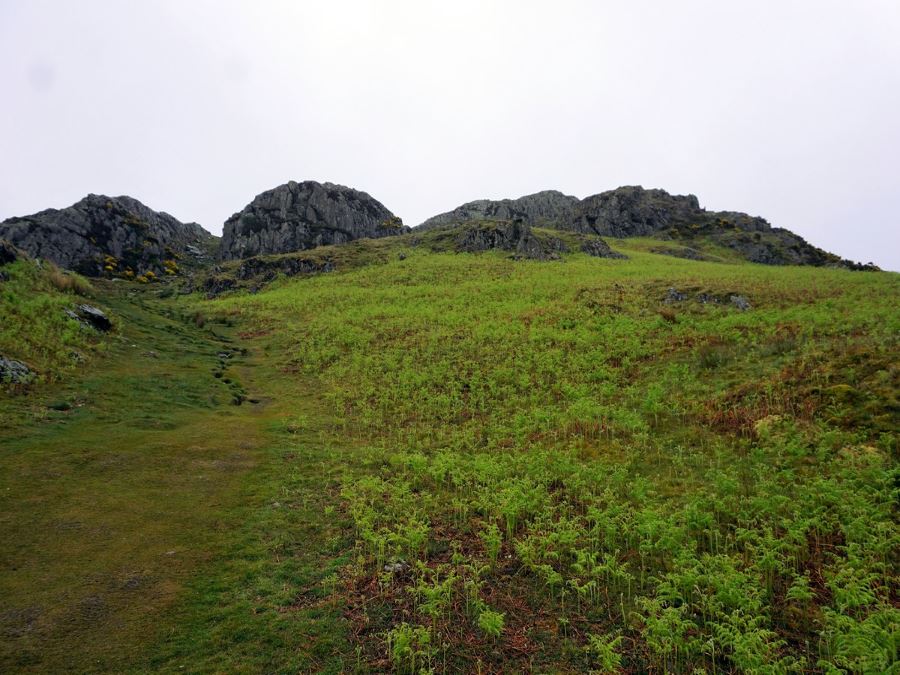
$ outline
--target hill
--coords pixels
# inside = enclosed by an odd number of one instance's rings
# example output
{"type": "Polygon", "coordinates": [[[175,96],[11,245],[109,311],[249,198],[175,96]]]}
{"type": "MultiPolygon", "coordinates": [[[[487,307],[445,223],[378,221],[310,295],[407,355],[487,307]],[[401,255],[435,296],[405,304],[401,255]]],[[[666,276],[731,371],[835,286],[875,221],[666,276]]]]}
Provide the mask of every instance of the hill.
{"type": "MultiPolygon", "coordinates": [[[[146,285],[97,279],[91,292],[116,325],[78,369],[55,381],[37,381],[0,398],[0,495],[4,495],[2,594],[0,666],[8,671],[379,672],[830,672],[888,672],[895,667],[898,636],[895,496],[900,282],[896,274],[806,266],[765,266],[743,262],[739,251],[703,240],[701,261],[652,252],[684,244],[656,238],[609,238],[613,257],[593,257],[580,249],[598,234],[485,221],[223,264],[210,278],[233,279],[233,292],[209,301],[205,288],[179,295],[177,277],[146,285]],[[554,257],[523,255],[555,244],[554,257]]],[[[0,281],[7,299],[35,292],[0,281]]]]}
{"type": "Polygon", "coordinates": [[[791,264],[845,267],[851,269],[876,269],[873,264],[861,265],[814,247],[797,235],[783,228],[773,228],[765,219],[737,212],[711,212],[701,208],[695,195],[677,196],[658,189],[645,189],[639,186],[624,186],[579,200],[555,191],[546,191],[512,200],[481,200],[465,204],[451,211],[428,219],[416,229],[425,230],[441,225],[460,224],[473,220],[520,220],[526,224],[619,238],[648,237],[679,242],[688,247],[681,252],[682,256],[697,257],[696,247],[711,244],[734,250],[745,260],[765,264],[791,264]]]}
{"type": "Polygon", "coordinates": [[[5,239],[34,257],[48,260],[62,267],[89,276],[100,276],[112,274],[139,276],[149,272],[159,275],[177,268],[177,261],[183,257],[202,257],[214,244],[214,237],[195,223],[183,223],[166,213],[152,210],[137,200],[127,196],[113,197],[91,194],[66,209],[48,209],[32,215],[7,219],[0,224],[0,239],[5,239]]]}

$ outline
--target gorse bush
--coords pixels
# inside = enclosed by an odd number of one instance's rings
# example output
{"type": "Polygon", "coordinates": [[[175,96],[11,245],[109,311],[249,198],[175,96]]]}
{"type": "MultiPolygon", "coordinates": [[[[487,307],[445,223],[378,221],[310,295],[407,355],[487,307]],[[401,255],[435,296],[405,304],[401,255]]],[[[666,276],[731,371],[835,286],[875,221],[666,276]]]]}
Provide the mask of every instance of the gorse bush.
{"type": "MultiPolygon", "coordinates": [[[[427,665],[423,646],[414,667],[473,672],[487,663],[494,670],[637,672],[886,672],[895,667],[900,636],[896,613],[898,531],[895,515],[896,407],[900,283],[895,275],[696,262],[646,254],[625,242],[631,260],[597,260],[574,254],[560,263],[514,262],[496,255],[441,255],[412,250],[406,260],[292,282],[252,296],[217,300],[210,310],[274,329],[264,344],[285,372],[320,380],[340,420],[333,431],[360,448],[342,486],[343,507],[354,523],[356,588],[374,589],[372,602],[421,625],[416,641],[442,654],[427,665]],[[743,295],[751,300],[752,310],[689,298],[672,306],[670,321],[662,303],[668,288],[703,288],[715,296],[743,295]],[[384,577],[385,565],[400,559],[411,569],[384,577]]],[[[411,668],[411,627],[400,622],[389,648],[396,668],[411,668]]]]}

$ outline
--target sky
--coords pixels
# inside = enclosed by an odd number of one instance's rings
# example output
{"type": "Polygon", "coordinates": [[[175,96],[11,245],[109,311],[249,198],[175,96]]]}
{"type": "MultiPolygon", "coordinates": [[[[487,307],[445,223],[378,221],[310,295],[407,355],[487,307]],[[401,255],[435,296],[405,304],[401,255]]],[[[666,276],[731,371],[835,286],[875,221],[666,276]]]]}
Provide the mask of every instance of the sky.
{"type": "Polygon", "coordinates": [[[574,0],[244,1],[0,0],[0,219],[70,205],[89,193],[132,196],[152,207],[221,234],[222,223],[260,192],[292,180],[332,181],[368,192],[411,225],[472,199],[515,197],[550,188],[583,197],[627,184],[696,194],[706,209],[748,211],[847,258],[900,270],[900,0],[574,0]]]}

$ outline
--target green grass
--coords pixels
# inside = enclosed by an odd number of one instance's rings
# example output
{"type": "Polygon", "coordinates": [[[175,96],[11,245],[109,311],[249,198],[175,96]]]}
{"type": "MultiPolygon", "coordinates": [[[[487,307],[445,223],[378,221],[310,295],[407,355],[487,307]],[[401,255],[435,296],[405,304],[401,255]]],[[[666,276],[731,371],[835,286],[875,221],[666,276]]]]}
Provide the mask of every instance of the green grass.
{"type": "Polygon", "coordinates": [[[305,586],[319,587],[318,580],[340,561],[342,539],[322,523],[320,455],[327,455],[326,438],[311,429],[287,435],[278,419],[311,403],[300,393],[279,401],[277,386],[241,406],[232,405],[236,386],[253,393],[257,381],[269,378],[267,367],[239,351],[224,326],[212,322],[202,329],[149,290],[107,283],[96,289],[120,325],[107,350],[62,383],[36,385],[26,394],[0,399],[0,407],[9,423],[0,435],[0,616],[0,670],[7,672],[256,672],[276,670],[337,670],[347,648],[336,608],[318,600],[288,612],[305,586]],[[309,474],[294,467],[302,458],[317,469],[309,474]]]}
{"type": "Polygon", "coordinates": [[[402,621],[429,631],[428,666],[452,671],[508,668],[582,671],[597,657],[615,661],[590,635],[620,635],[615,650],[626,670],[880,670],[895,664],[900,615],[894,607],[896,544],[892,484],[896,463],[898,294],[897,275],[694,262],[643,253],[644,241],[615,244],[632,259],[612,262],[571,255],[562,263],[513,262],[499,255],[412,254],[405,260],[289,283],[257,295],[218,300],[213,306],[236,322],[260,328],[259,345],[286,372],[322,380],[344,436],[365,447],[343,481],[343,508],[356,525],[356,559],[348,571],[346,603],[369,666],[376,671],[393,663],[386,639],[402,621]],[[483,631],[486,610],[507,617],[498,638],[483,631]],[[446,582],[445,597],[437,608],[419,588],[446,582]],[[503,535],[499,557],[485,546],[485,533],[495,526],[503,535]],[[670,286],[689,293],[691,300],[666,306],[663,301],[670,286]],[[746,296],[754,308],[743,313],[727,301],[732,294],[746,296]],[[384,565],[401,558],[410,572],[385,575],[384,565]],[[693,299],[701,292],[725,301],[703,304],[693,299]]]}
{"type": "Polygon", "coordinates": [[[89,284],[73,273],[64,273],[48,263],[37,265],[34,261],[23,259],[2,267],[6,280],[0,283],[0,352],[4,356],[25,362],[45,382],[59,379],[63,374],[74,371],[91,353],[104,348],[104,343],[96,332],[67,317],[63,311],[85,301],[91,290],[89,284]]]}
{"type": "Polygon", "coordinates": [[[260,292],[208,301],[126,283],[98,285],[96,298],[115,315],[120,330],[86,367],[0,403],[7,426],[0,436],[0,598],[0,670],[140,672],[640,672],[888,672],[896,668],[898,640],[896,503],[899,282],[894,274],[692,261],[649,253],[651,240],[612,241],[629,260],[600,260],[577,254],[556,262],[513,261],[500,254],[454,254],[406,236],[317,250],[337,263],[338,272],[277,281],[260,292]],[[753,308],[742,313],[729,299],[744,295],[753,308]],[[672,286],[689,299],[666,304],[672,286]]]}

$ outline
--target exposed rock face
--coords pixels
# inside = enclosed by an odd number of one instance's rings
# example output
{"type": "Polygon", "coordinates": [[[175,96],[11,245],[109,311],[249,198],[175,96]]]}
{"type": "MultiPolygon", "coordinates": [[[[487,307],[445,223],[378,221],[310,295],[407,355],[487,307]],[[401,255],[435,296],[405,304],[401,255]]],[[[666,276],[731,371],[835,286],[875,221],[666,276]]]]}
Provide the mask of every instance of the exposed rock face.
{"type": "MultiPolygon", "coordinates": [[[[639,186],[625,186],[578,200],[553,191],[542,192],[515,200],[481,200],[465,204],[452,211],[426,220],[419,228],[430,229],[442,224],[461,223],[476,220],[499,220],[517,218],[528,224],[603,236],[622,237],[654,237],[694,244],[699,238],[732,249],[748,261],[773,265],[787,264],[843,267],[848,269],[877,270],[871,263],[864,265],[852,262],[812,246],[799,236],[785,229],[772,227],[765,219],[738,212],[713,212],[702,209],[695,195],[672,195],[660,189],[645,189],[639,186]]],[[[682,257],[704,259],[703,254],[690,248],[680,251],[682,257]]],[[[667,255],[680,255],[673,250],[664,250],[667,255]]]]}
{"type": "MultiPolygon", "coordinates": [[[[435,227],[431,244],[438,250],[446,250],[448,239],[452,250],[459,252],[478,252],[492,250],[507,251],[512,253],[514,259],[551,260],[559,260],[560,254],[570,252],[566,242],[545,232],[534,232],[531,227],[520,220],[508,221],[492,220],[435,227]]],[[[609,258],[625,258],[620,254],[614,253],[604,241],[594,238],[583,237],[579,243],[580,250],[591,256],[609,258]]]]}
{"type": "Polygon", "coordinates": [[[147,271],[162,272],[164,260],[172,259],[183,253],[186,246],[213,237],[196,223],[183,223],[166,213],[154,211],[135,199],[126,196],[114,197],[90,194],[74,205],[63,209],[50,209],[28,216],[10,218],[0,224],[0,236],[33,256],[47,259],[61,266],[89,276],[96,276],[108,271],[123,272],[129,268],[137,274],[147,271]],[[114,269],[105,270],[108,265],[114,269]],[[108,255],[115,261],[107,260],[108,255]]]}
{"type": "Polygon", "coordinates": [[[565,252],[566,248],[562,241],[554,238],[542,239],[535,236],[529,227],[521,221],[499,221],[473,224],[460,230],[456,243],[456,250],[460,252],[475,252],[491,250],[500,250],[513,252],[515,257],[542,260],[558,257],[558,253],[565,252]]]}
{"type": "Polygon", "coordinates": [[[322,245],[343,243],[365,237],[374,238],[395,235],[408,230],[401,221],[379,202],[366,193],[335,184],[310,181],[298,183],[293,181],[260,194],[240,212],[235,214],[225,222],[220,257],[225,260],[239,259],[262,254],[284,253],[308,249],[322,245]]]}
{"type": "Polygon", "coordinates": [[[286,256],[276,258],[254,257],[243,260],[234,272],[234,277],[212,275],[206,279],[203,286],[208,298],[214,298],[224,293],[244,288],[257,289],[261,286],[276,279],[279,273],[289,277],[331,272],[336,269],[334,262],[328,258],[310,258],[286,256]],[[238,282],[251,282],[250,285],[238,282]]]}
{"type": "Polygon", "coordinates": [[[728,220],[740,224],[743,229],[753,231],[766,231],[772,228],[765,220],[735,213],[710,213],[700,208],[697,197],[693,195],[679,196],[656,189],[646,190],[638,186],[627,186],[588,197],[578,203],[571,220],[562,225],[565,229],[616,237],[650,236],[674,226],[705,223],[712,219],[728,220]]]}
{"type": "Polygon", "coordinates": [[[526,224],[540,226],[553,226],[557,223],[566,222],[571,219],[574,207],[578,204],[578,198],[553,190],[548,190],[514,199],[494,200],[478,200],[461,205],[452,211],[437,215],[423,222],[418,228],[427,229],[442,225],[463,223],[470,221],[499,220],[511,220],[520,219],[526,224]]]}

